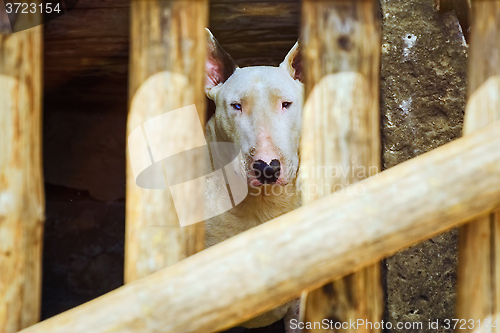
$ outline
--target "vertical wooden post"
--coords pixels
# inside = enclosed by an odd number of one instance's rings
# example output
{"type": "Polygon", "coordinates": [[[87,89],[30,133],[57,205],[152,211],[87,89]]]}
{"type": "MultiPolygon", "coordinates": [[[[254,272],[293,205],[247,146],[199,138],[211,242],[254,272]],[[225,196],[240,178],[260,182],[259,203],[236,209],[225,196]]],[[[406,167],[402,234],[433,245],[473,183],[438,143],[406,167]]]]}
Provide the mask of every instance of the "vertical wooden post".
{"type": "MultiPolygon", "coordinates": [[[[37,322],[40,316],[41,272],[44,208],[43,180],[41,154],[42,138],[41,132],[42,124],[41,114],[42,72],[42,47],[43,29],[39,26],[16,33],[7,32],[10,27],[0,13],[0,236],[0,333],[16,332],[37,322]]],[[[0,3],[0,11],[4,10],[0,3]]]]}
{"type": "MultiPolygon", "coordinates": [[[[460,228],[459,243],[458,291],[457,303],[457,318],[469,320],[474,320],[474,327],[467,326],[466,331],[475,331],[481,323],[481,332],[500,332],[500,318],[498,313],[500,309],[500,211],[479,217],[460,228]],[[485,322],[485,318],[490,320],[489,328],[485,322]],[[491,327],[496,322],[495,327],[491,327]]],[[[472,16],[471,39],[469,55],[468,86],[469,98],[466,110],[464,125],[464,135],[469,134],[495,121],[500,120],[500,1],[484,1],[474,0],[472,4],[472,16]]]]}
{"type": "MultiPolygon", "coordinates": [[[[166,113],[192,104],[196,105],[201,122],[204,123],[205,104],[204,89],[204,77],[206,42],[205,28],[208,16],[208,0],[183,1],[179,0],[132,0],[131,9],[131,47],[129,92],[131,96],[127,135],[147,121],[166,113]]],[[[144,189],[137,186],[128,159],[127,180],[125,281],[130,282],[143,277],[185,258],[203,249],[204,243],[204,231],[202,223],[181,228],[169,189],[144,189]]],[[[192,134],[201,130],[200,122],[194,123],[187,122],[181,126],[170,126],[164,129],[165,133],[177,133],[176,139],[183,142],[195,139],[192,134]]],[[[199,159],[187,165],[167,166],[185,179],[200,176],[199,171],[203,161],[199,159]]],[[[162,138],[147,137],[149,143],[162,138]]]]}
{"type": "MultiPolygon", "coordinates": [[[[305,182],[304,200],[306,204],[332,192],[339,191],[352,191],[354,195],[363,193],[363,187],[347,186],[376,173],[380,168],[379,89],[380,28],[377,1],[369,0],[348,1],[344,0],[321,1],[305,0],[303,6],[303,17],[302,40],[305,69],[305,84],[307,100],[304,111],[303,133],[301,141],[301,177],[305,182]]],[[[301,320],[312,322],[327,319],[343,322],[355,321],[361,319],[373,323],[380,323],[383,309],[383,296],[380,273],[380,264],[378,263],[313,291],[302,299],[301,320]]],[[[340,330],[347,332],[379,332],[379,329],[367,329],[364,325],[356,330],[348,329],[340,330]]],[[[325,330],[312,330],[317,332],[325,330]]]]}

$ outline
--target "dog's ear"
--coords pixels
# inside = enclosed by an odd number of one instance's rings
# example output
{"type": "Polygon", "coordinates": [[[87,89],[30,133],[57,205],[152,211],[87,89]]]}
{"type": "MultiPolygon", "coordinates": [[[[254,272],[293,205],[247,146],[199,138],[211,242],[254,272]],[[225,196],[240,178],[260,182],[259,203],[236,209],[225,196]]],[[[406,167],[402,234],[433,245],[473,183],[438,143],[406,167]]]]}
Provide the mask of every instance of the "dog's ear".
{"type": "Polygon", "coordinates": [[[224,82],[233,74],[237,67],[234,61],[231,57],[219,44],[208,28],[206,29],[207,41],[207,56],[205,66],[206,77],[205,90],[208,96],[211,89],[224,82]]]}
{"type": "Polygon", "coordinates": [[[284,61],[279,66],[283,68],[290,74],[292,78],[303,82],[302,58],[301,56],[299,42],[297,42],[292,48],[287,55],[284,61]]]}

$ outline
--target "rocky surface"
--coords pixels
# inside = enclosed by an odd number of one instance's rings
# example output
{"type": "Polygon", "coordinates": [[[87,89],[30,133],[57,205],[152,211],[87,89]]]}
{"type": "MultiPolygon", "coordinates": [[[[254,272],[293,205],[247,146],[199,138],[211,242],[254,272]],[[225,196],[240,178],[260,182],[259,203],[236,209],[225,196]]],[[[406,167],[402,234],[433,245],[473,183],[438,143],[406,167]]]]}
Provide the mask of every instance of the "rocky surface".
{"type": "MultiPolygon", "coordinates": [[[[438,13],[433,0],[417,0],[405,1],[381,0],[383,29],[381,71],[381,106],[383,149],[383,167],[386,169],[433,149],[459,137],[461,133],[466,95],[466,58],[467,46],[455,13],[438,13]]],[[[423,329],[408,329],[403,332],[449,332],[440,325],[438,329],[431,329],[427,327],[429,321],[449,319],[454,318],[457,253],[457,230],[438,236],[397,254],[385,261],[386,309],[385,318],[395,326],[397,322],[423,322],[423,329]]],[[[393,329],[386,332],[401,332],[393,329]]]]}

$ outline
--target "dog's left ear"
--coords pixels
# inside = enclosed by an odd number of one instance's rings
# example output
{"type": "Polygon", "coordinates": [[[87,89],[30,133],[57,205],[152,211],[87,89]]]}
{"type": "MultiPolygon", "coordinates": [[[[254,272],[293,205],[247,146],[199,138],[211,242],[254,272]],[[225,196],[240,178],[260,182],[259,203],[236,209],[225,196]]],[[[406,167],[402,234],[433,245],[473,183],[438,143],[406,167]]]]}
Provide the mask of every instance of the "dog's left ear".
{"type": "Polygon", "coordinates": [[[292,48],[287,55],[284,61],[279,66],[283,68],[290,74],[293,79],[303,82],[302,58],[301,56],[299,42],[297,42],[292,48]]]}

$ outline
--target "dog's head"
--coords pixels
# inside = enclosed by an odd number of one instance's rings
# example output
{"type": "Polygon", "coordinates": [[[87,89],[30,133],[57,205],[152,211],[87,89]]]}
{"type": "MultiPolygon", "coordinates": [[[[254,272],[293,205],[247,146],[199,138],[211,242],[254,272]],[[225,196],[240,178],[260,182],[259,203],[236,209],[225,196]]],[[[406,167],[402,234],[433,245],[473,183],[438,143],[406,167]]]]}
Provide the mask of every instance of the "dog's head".
{"type": "Polygon", "coordinates": [[[217,141],[234,143],[241,151],[244,158],[243,167],[250,186],[259,186],[265,184],[286,185],[295,181],[299,165],[299,146],[303,100],[302,70],[298,43],[292,48],[279,67],[262,66],[238,68],[233,60],[220,46],[211,33],[207,29],[208,41],[208,53],[206,65],[206,95],[216,103],[215,119],[212,119],[217,141]]]}

